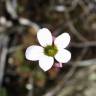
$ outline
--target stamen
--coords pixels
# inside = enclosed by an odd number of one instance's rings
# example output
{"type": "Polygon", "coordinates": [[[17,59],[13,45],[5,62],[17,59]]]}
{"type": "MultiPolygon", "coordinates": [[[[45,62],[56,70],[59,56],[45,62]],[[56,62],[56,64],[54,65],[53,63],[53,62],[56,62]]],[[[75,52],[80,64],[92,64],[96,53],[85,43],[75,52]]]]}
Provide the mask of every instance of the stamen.
{"type": "Polygon", "coordinates": [[[49,45],[45,47],[44,50],[45,55],[53,57],[53,55],[54,57],[57,52],[58,51],[56,46],[54,45],[49,45]]]}

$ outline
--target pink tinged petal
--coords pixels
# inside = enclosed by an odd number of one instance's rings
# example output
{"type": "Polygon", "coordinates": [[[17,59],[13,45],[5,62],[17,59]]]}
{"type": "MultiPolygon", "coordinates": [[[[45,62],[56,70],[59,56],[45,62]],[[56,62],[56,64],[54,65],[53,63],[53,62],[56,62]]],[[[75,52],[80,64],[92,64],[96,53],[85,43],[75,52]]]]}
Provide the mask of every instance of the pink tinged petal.
{"type": "Polygon", "coordinates": [[[62,68],[62,66],[63,68],[62,63],[55,63],[55,67],[62,68]]]}
{"type": "Polygon", "coordinates": [[[57,54],[56,53],[55,58],[58,62],[63,63],[67,63],[71,58],[71,53],[65,49],[60,49],[62,50],[59,50],[57,54]]]}
{"type": "Polygon", "coordinates": [[[62,34],[55,39],[54,43],[58,48],[59,49],[66,48],[68,45],[70,41],[70,35],[68,33],[64,33],[62,34]]]}
{"type": "Polygon", "coordinates": [[[43,48],[40,46],[32,45],[34,46],[31,46],[27,48],[25,53],[26,59],[34,61],[39,60],[39,59],[41,56],[43,52],[43,48]]]}
{"type": "Polygon", "coordinates": [[[55,39],[55,38],[56,37],[52,36],[54,42],[55,39]]]}
{"type": "Polygon", "coordinates": [[[39,60],[39,65],[41,68],[42,69],[45,71],[48,71],[52,66],[54,62],[54,58],[52,57],[48,57],[50,56],[43,55],[39,60]]]}
{"type": "Polygon", "coordinates": [[[51,33],[48,29],[44,28],[40,29],[37,33],[37,37],[40,44],[44,47],[46,47],[48,45],[52,45],[52,37],[51,33]]]}

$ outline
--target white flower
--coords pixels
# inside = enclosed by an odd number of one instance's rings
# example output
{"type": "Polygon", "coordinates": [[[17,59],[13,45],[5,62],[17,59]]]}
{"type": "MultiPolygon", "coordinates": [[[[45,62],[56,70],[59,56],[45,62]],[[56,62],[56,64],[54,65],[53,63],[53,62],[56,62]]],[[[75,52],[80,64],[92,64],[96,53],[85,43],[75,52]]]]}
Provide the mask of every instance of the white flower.
{"type": "Polygon", "coordinates": [[[26,52],[25,53],[26,58],[29,60],[30,60],[34,61],[39,60],[39,66],[45,71],[49,70],[52,66],[54,63],[54,57],[58,62],[63,63],[67,63],[71,58],[71,53],[65,49],[63,48],[66,48],[68,45],[70,41],[70,37],[68,33],[63,33],[59,36],[56,38],[55,39],[53,43],[53,40],[52,35],[50,31],[48,29],[44,28],[40,29],[37,33],[37,37],[39,42],[41,46],[33,45],[27,48],[26,52]]]}

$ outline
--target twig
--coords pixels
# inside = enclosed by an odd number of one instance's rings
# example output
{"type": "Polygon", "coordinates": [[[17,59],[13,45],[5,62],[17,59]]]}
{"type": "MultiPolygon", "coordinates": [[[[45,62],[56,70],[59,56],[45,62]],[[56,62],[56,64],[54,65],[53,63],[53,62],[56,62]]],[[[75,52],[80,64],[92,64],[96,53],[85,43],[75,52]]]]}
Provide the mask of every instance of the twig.
{"type": "MultiPolygon", "coordinates": [[[[51,89],[45,94],[42,96],[55,96],[55,94],[56,94],[63,88],[67,81],[65,80],[68,80],[64,77],[61,81],[60,80],[56,87],[51,89]]],[[[70,62],[70,64],[72,64],[76,63],[76,66],[79,67],[86,67],[91,65],[95,65],[96,63],[96,58],[94,59],[86,60],[74,62],[70,62]]],[[[67,75],[66,75],[67,78],[71,77],[67,75]]],[[[72,71],[74,70],[73,68],[72,71]]]]}
{"type": "Polygon", "coordinates": [[[70,47],[82,47],[80,48],[84,47],[82,48],[87,47],[96,47],[96,41],[86,41],[88,42],[80,43],[76,43],[72,42],[69,46],[70,47]]]}
{"type": "Polygon", "coordinates": [[[79,67],[84,67],[92,65],[95,65],[96,63],[96,58],[95,58],[93,59],[92,59],[80,61],[74,62],[76,61],[70,62],[69,63],[69,64],[73,64],[76,63],[76,66],[79,67]]]}
{"type": "Polygon", "coordinates": [[[5,65],[7,53],[8,51],[7,46],[9,39],[9,38],[5,36],[3,39],[2,41],[1,39],[2,46],[2,50],[0,58],[0,87],[1,87],[4,73],[5,65]]]}
{"type": "Polygon", "coordinates": [[[16,51],[20,49],[23,49],[23,46],[21,45],[17,45],[19,46],[11,47],[8,51],[8,53],[11,53],[16,51]]]}
{"type": "Polygon", "coordinates": [[[67,10],[67,7],[65,11],[65,15],[67,22],[67,24],[72,33],[76,36],[79,40],[84,42],[85,41],[86,43],[87,39],[79,33],[73,25],[74,25],[71,19],[70,20],[70,16],[67,10]]]}
{"type": "Polygon", "coordinates": [[[32,89],[29,90],[28,95],[29,96],[33,96],[33,80],[32,73],[31,76],[29,78],[29,83],[31,84],[32,88],[32,89]]]}

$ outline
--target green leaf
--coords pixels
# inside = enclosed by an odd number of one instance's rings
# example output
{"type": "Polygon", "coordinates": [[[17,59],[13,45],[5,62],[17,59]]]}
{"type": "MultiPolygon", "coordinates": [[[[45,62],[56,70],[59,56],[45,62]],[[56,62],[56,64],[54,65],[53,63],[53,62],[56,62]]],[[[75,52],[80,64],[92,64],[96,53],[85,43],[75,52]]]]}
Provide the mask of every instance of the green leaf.
{"type": "Polygon", "coordinates": [[[45,80],[46,78],[45,74],[41,71],[38,71],[34,72],[34,79],[37,80],[45,80]]]}
{"type": "Polygon", "coordinates": [[[15,54],[16,58],[22,63],[24,62],[24,54],[22,50],[17,50],[15,54]]]}
{"type": "Polygon", "coordinates": [[[32,70],[28,67],[30,66],[24,65],[23,65],[19,67],[19,71],[22,72],[30,72],[32,70]]]}
{"type": "Polygon", "coordinates": [[[5,88],[0,88],[0,96],[7,96],[7,93],[5,88]]]}

